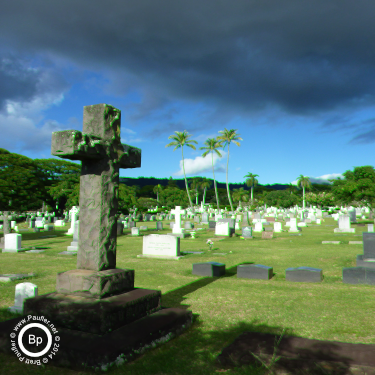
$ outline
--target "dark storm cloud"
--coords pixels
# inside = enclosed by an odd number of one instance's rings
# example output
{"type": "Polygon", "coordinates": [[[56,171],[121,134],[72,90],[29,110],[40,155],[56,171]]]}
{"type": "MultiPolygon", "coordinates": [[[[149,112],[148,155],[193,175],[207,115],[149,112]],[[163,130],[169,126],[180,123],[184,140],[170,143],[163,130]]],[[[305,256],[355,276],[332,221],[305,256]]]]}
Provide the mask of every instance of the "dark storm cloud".
{"type": "Polygon", "coordinates": [[[33,71],[27,71],[27,69],[22,62],[13,56],[2,57],[0,61],[0,110],[4,109],[7,100],[20,101],[26,101],[33,97],[37,93],[38,74],[33,71]]]}
{"type": "Polygon", "coordinates": [[[4,111],[7,100],[17,102],[29,102],[40,95],[60,93],[68,88],[65,78],[61,76],[59,72],[53,71],[51,68],[41,69],[30,68],[31,59],[20,58],[8,53],[0,55],[0,111],[4,111]]]}
{"type": "MultiPolygon", "coordinates": [[[[222,109],[244,114],[274,104],[291,114],[307,115],[351,105],[363,97],[373,98],[375,87],[375,29],[373,25],[375,17],[375,2],[366,0],[298,1],[263,0],[259,1],[178,0],[162,1],[104,1],[89,0],[40,1],[18,0],[5,2],[1,7],[0,20],[0,41],[3,46],[21,53],[48,53],[62,56],[81,66],[92,69],[113,71],[120,75],[121,70],[126,71],[156,93],[160,90],[171,100],[206,101],[222,109]]],[[[35,90],[35,76],[32,72],[23,77],[19,69],[15,77],[0,75],[0,101],[7,97],[29,97],[35,90]]],[[[149,97],[147,103],[140,106],[133,119],[138,119],[155,111],[155,105],[149,97]]]]}

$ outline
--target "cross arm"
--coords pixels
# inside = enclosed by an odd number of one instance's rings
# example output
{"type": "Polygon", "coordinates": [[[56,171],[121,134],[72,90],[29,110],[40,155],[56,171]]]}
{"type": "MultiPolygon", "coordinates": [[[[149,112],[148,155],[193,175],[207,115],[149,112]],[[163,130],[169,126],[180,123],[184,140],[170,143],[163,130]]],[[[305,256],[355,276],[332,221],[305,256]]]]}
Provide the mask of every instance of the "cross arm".
{"type": "Polygon", "coordinates": [[[137,168],[141,167],[141,149],[124,144],[121,144],[121,146],[119,150],[119,160],[120,164],[119,167],[122,168],[137,168]]]}
{"type": "Polygon", "coordinates": [[[80,160],[88,158],[102,158],[105,154],[104,142],[97,137],[86,134],[76,130],[67,130],[65,131],[52,132],[51,154],[63,158],[74,160],[80,160]]]}
{"type": "Polygon", "coordinates": [[[72,160],[95,159],[100,159],[106,156],[110,146],[116,153],[117,151],[119,166],[121,168],[139,168],[141,165],[141,149],[124,144],[114,142],[111,146],[107,141],[103,141],[99,138],[76,130],[68,130],[64,131],[52,132],[51,154],[63,158],[72,160]]]}

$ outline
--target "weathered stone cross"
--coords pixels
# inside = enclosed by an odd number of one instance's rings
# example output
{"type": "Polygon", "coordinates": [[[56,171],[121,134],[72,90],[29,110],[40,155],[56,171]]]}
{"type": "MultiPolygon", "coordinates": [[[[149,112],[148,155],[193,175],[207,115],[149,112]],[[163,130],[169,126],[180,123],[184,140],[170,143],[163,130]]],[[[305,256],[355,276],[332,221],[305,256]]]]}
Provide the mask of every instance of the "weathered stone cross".
{"type": "Polygon", "coordinates": [[[83,120],[83,132],[72,130],[60,131],[52,133],[52,155],[67,159],[83,161],[80,179],[80,213],[79,244],[77,258],[77,269],[97,271],[104,271],[116,268],[117,211],[118,207],[119,168],[137,168],[141,166],[141,150],[121,143],[120,139],[121,111],[108,104],[99,104],[84,107],[83,120]]]}

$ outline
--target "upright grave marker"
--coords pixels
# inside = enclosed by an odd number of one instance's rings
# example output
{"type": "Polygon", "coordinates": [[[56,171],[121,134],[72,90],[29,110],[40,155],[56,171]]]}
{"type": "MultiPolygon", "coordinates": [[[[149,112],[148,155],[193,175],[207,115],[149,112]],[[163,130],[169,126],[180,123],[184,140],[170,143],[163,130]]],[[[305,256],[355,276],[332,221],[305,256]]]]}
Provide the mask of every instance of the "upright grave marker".
{"type": "MultiPolygon", "coordinates": [[[[57,274],[56,292],[27,299],[24,306],[25,314],[42,315],[54,322],[55,326],[68,330],[68,339],[78,342],[73,354],[69,345],[61,349],[64,353],[61,358],[68,357],[72,366],[95,367],[113,361],[131,346],[133,351],[140,346],[148,345],[163,334],[176,330],[176,325],[183,324],[187,328],[192,322],[192,312],[179,309],[162,309],[161,304],[161,291],[134,288],[134,270],[116,268],[117,209],[118,205],[119,168],[136,168],[141,166],[141,150],[120,143],[120,124],[121,112],[112,106],[105,104],[84,106],[83,125],[83,132],[71,130],[52,133],[52,154],[63,158],[82,161],[80,188],[79,244],[77,258],[77,269],[57,274]],[[142,318],[146,321],[152,321],[157,334],[151,337],[149,331],[135,333],[127,338],[126,326],[142,318]],[[86,333],[98,335],[94,345],[86,333]],[[159,317],[164,314],[168,316],[168,324],[159,317]],[[94,357],[90,355],[93,350],[92,345],[98,348],[94,357]],[[75,332],[75,337],[69,337],[71,330],[75,332]],[[120,309],[128,313],[117,314],[120,309]],[[118,336],[111,338],[114,330],[118,336]],[[116,344],[108,345],[107,341],[112,343],[117,340],[116,344]],[[82,305],[85,311],[82,315],[82,305]]],[[[59,359],[54,364],[59,365],[59,359]]]]}
{"type": "Polygon", "coordinates": [[[73,130],[54,132],[52,136],[52,155],[66,159],[83,161],[80,180],[80,220],[79,249],[77,259],[77,269],[82,269],[94,271],[102,271],[116,268],[116,240],[117,222],[116,217],[118,205],[119,168],[138,168],[141,164],[141,150],[130,146],[121,144],[120,139],[120,124],[121,112],[113,107],[105,104],[99,104],[84,107],[83,133],[73,130]]]}

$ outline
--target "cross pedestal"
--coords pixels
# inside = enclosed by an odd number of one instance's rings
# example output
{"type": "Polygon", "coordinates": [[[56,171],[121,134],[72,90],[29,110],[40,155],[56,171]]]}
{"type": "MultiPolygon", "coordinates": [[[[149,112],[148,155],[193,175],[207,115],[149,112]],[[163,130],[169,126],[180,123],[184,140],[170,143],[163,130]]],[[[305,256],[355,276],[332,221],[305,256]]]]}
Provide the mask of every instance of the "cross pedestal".
{"type": "MultiPolygon", "coordinates": [[[[141,149],[120,143],[120,127],[121,111],[107,104],[99,104],[84,107],[83,120],[83,132],[70,130],[52,133],[52,155],[72,160],[81,160],[82,164],[80,180],[80,222],[77,261],[77,268],[57,274],[56,291],[25,300],[24,311],[26,315],[43,316],[59,329],[61,338],[58,356],[54,357],[53,364],[75,368],[96,367],[115,361],[118,356],[124,355],[124,359],[130,360],[135,358],[135,353],[141,348],[147,348],[152,342],[168,335],[177,335],[192,324],[192,312],[187,310],[161,307],[161,291],[134,288],[134,270],[116,268],[117,215],[119,180],[119,168],[137,168],[141,166],[141,149]]],[[[8,337],[15,324],[12,320],[0,323],[0,338],[5,331],[10,330],[4,337],[8,337]]]]}

